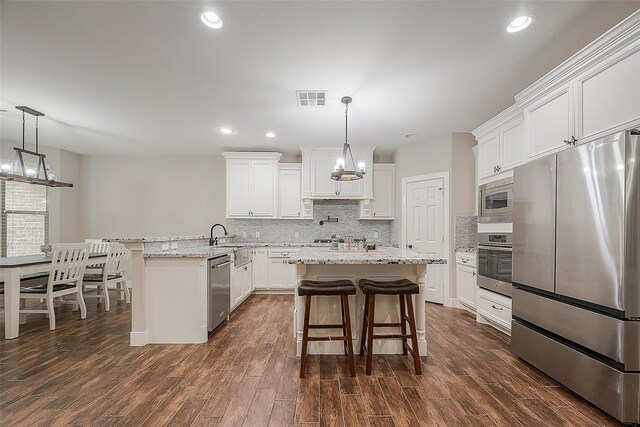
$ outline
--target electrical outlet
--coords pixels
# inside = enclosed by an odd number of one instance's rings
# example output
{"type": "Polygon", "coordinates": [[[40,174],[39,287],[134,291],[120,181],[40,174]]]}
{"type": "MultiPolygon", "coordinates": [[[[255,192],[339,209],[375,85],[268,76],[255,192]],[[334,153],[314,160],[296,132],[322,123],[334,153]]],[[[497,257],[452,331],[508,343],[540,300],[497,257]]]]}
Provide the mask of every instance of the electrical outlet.
{"type": "Polygon", "coordinates": [[[373,234],[373,238],[375,239],[379,238],[379,234],[378,232],[374,232],[373,234]]]}
{"type": "Polygon", "coordinates": [[[299,238],[299,232],[296,231],[294,234],[294,236],[295,238],[299,238]]]}
{"type": "Polygon", "coordinates": [[[170,245],[168,244],[170,243],[162,243],[161,245],[161,249],[164,251],[169,250],[170,245]]]}
{"type": "Polygon", "coordinates": [[[260,232],[258,231],[256,231],[255,236],[256,238],[260,238],[260,232]]]}
{"type": "Polygon", "coordinates": [[[242,237],[245,238],[247,237],[247,233],[246,232],[242,232],[242,237]]]}
{"type": "Polygon", "coordinates": [[[172,242],[171,245],[171,249],[177,249],[178,247],[178,246],[177,242],[172,242]]]}

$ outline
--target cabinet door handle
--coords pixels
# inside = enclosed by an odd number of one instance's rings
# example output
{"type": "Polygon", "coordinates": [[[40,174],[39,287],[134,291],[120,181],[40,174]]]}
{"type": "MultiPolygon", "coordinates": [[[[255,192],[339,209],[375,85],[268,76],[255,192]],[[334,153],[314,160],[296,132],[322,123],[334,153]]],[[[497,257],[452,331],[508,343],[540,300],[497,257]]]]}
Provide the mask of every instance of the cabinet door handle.
{"type": "Polygon", "coordinates": [[[467,259],[462,259],[462,262],[466,264],[468,261],[467,259]]]}
{"type": "Polygon", "coordinates": [[[503,311],[503,308],[495,306],[493,303],[491,306],[494,309],[501,311],[503,311]]]}
{"type": "Polygon", "coordinates": [[[374,218],[376,215],[375,211],[373,214],[374,218]]]}
{"type": "Polygon", "coordinates": [[[494,173],[498,172],[497,171],[497,167],[495,165],[493,169],[494,173]]]}
{"type": "Polygon", "coordinates": [[[245,265],[244,270],[247,271],[247,266],[246,267],[245,265]]]}
{"type": "Polygon", "coordinates": [[[575,146],[578,140],[572,135],[570,140],[564,140],[565,144],[573,146],[575,146]]]}
{"type": "Polygon", "coordinates": [[[476,276],[476,272],[474,271],[472,272],[472,276],[476,277],[474,276],[476,276]]]}
{"type": "Polygon", "coordinates": [[[496,168],[497,172],[500,172],[501,168],[501,166],[497,165],[496,168]]]}

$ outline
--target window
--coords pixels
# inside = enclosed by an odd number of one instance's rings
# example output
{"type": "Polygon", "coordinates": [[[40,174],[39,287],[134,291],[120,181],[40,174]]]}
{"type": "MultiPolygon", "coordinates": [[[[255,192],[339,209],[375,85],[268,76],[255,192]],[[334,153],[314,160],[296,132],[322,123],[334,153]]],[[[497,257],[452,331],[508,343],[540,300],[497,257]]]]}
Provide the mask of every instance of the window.
{"type": "Polygon", "coordinates": [[[16,256],[40,253],[40,245],[48,244],[49,220],[48,197],[48,187],[11,181],[1,180],[0,185],[0,201],[2,233],[2,245],[1,252],[2,256],[16,256]]]}

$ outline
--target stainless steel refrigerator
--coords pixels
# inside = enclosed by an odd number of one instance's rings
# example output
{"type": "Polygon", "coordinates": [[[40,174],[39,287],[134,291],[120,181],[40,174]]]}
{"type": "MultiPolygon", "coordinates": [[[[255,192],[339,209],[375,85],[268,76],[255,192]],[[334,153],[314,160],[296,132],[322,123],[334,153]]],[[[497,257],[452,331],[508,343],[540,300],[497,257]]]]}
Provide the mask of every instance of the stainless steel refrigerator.
{"type": "Polygon", "coordinates": [[[513,300],[512,347],[515,354],[624,423],[640,423],[640,142],[636,131],[628,131],[575,147],[516,168],[514,172],[513,258],[513,300]]]}

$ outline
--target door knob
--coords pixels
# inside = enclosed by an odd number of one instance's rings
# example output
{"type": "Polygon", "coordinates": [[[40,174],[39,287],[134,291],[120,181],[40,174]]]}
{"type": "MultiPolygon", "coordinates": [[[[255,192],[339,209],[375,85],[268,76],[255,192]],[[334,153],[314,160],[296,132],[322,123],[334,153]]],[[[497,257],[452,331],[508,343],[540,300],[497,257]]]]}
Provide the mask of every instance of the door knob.
{"type": "Polygon", "coordinates": [[[409,244],[407,247],[410,249],[414,248],[413,247],[413,245],[409,244]]]}

